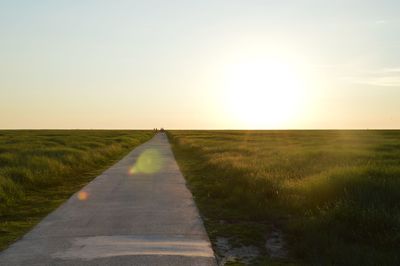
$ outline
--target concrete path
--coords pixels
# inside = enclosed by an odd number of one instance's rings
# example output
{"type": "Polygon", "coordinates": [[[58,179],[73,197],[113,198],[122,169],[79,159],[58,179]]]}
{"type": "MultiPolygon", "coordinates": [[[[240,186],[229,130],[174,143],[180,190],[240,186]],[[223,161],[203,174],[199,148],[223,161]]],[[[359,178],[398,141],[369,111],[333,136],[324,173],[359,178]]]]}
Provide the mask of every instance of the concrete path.
{"type": "Polygon", "coordinates": [[[95,179],[80,191],[73,195],[69,200],[48,216],[31,231],[0,254],[0,265],[215,265],[214,255],[207,235],[191,194],[186,187],[184,179],[178,167],[165,134],[159,133],[151,140],[135,149],[124,158],[95,179]]]}

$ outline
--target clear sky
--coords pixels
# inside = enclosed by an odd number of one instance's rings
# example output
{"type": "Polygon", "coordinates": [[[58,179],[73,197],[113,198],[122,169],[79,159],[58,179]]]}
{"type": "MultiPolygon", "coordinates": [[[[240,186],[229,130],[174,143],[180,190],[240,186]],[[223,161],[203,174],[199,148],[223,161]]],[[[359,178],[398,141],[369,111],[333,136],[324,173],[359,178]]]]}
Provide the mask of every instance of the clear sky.
{"type": "Polygon", "coordinates": [[[77,0],[53,0],[0,1],[0,128],[152,128],[156,127],[177,128],[366,128],[400,128],[400,1],[376,0],[299,1],[237,0],[168,1],[162,0],[125,1],[77,0]]]}

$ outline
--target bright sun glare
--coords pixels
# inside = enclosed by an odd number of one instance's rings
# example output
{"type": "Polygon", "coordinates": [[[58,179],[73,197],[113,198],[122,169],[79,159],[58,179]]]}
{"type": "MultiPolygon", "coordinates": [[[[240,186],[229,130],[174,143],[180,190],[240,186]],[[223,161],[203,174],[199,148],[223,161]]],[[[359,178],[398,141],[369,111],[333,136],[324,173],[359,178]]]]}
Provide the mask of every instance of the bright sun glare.
{"type": "Polygon", "coordinates": [[[300,73],[295,66],[282,60],[269,58],[265,59],[246,60],[239,63],[230,65],[226,74],[225,87],[226,91],[225,96],[228,111],[232,115],[243,125],[255,128],[271,128],[283,126],[293,119],[299,110],[303,100],[302,101],[304,87],[300,73]]]}

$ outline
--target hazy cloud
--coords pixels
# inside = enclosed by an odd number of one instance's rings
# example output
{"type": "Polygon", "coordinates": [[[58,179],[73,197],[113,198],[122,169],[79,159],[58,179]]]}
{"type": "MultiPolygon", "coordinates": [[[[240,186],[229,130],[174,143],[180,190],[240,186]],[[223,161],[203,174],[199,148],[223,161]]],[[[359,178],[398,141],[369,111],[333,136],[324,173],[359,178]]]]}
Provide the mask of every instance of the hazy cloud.
{"type": "Polygon", "coordinates": [[[377,20],[376,19],[375,24],[385,24],[389,21],[385,20],[377,20]]]}
{"type": "Polygon", "coordinates": [[[361,84],[377,86],[388,87],[400,87],[400,67],[393,68],[385,68],[374,70],[366,70],[362,71],[358,70],[358,75],[344,76],[339,79],[355,84],[361,84]]]}

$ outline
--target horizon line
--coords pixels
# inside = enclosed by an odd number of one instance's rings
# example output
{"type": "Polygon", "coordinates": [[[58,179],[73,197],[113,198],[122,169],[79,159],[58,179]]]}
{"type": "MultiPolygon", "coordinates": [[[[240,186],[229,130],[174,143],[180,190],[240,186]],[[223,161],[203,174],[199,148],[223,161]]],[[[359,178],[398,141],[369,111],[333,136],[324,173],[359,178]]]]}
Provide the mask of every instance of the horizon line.
{"type": "MultiPolygon", "coordinates": [[[[208,131],[266,131],[315,131],[322,130],[320,131],[327,130],[366,130],[364,131],[373,130],[400,130],[400,128],[271,128],[267,129],[247,128],[222,128],[224,129],[218,128],[164,128],[165,131],[172,130],[185,130],[208,131]]],[[[89,130],[87,131],[96,130],[125,130],[129,131],[140,130],[154,130],[155,128],[0,128],[0,131],[11,131],[16,130],[14,131],[34,130],[38,131],[51,130],[57,130],[64,131],[71,130],[89,130]]],[[[159,130],[161,128],[157,128],[159,130]]]]}

